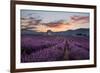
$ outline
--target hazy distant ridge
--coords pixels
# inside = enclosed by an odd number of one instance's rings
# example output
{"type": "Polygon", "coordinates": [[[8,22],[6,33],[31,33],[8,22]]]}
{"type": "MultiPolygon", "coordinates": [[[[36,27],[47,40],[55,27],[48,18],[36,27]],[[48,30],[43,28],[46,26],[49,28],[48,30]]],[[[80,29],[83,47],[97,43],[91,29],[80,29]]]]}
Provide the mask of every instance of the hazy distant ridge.
{"type": "MultiPolygon", "coordinates": [[[[52,36],[53,35],[57,35],[68,36],[72,35],[70,36],[89,36],[89,29],[87,28],[79,28],[81,29],[71,30],[59,32],[53,32],[51,31],[52,36]]],[[[43,32],[39,32],[28,30],[22,30],[21,34],[24,35],[28,35],[26,34],[31,35],[43,35],[48,33],[43,32]]]]}

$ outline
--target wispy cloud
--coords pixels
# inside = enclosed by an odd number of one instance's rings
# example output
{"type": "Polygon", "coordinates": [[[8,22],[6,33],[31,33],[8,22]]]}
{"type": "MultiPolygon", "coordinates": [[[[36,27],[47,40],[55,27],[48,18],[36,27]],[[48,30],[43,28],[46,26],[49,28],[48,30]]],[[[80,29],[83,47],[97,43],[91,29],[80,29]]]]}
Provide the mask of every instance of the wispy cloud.
{"type": "Polygon", "coordinates": [[[23,22],[21,22],[22,30],[24,28],[25,29],[34,30],[38,32],[47,32],[47,30],[52,30],[54,32],[64,31],[72,29],[84,27],[88,27],[89,25],[88,26],[89,22],[89,16],[83,16],[73,15],[75,16],[71,16],[70,15],[69,20],[60,20],[56,22],[57,21],[53,22],[45,23],[41,23],[41,20],[31,19],[26,19],[25,21],[25,18],[20,20],[23,22]]]}
{"type": "Polygon", "coordinates": [[[89,23],[89,16],[72,16],[71,19],[72,24],[73,23],[82,24],[89,23]]]}

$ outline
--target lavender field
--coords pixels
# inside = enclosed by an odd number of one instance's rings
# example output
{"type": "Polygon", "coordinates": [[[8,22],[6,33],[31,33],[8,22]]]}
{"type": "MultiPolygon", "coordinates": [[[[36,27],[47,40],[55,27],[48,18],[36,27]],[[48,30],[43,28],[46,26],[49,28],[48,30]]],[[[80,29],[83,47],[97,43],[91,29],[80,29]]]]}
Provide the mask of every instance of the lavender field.
{"type": "Polygon", "coordinates": [[[21,61],[22,63],[33,62],[41,62],[56,61],[72,60],[84,60],[89,59],[89,38],[85,36],[52,36],[46,35],[38,36],[28,35],[24,35],[22,36],[21,37],[21,61]]]}

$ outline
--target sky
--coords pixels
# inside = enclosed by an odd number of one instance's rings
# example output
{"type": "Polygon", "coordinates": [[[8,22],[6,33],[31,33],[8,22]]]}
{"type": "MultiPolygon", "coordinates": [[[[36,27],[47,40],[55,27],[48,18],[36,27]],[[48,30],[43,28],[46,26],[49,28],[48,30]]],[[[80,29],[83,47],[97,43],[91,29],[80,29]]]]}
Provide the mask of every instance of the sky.
{"type": "Polygon", "coordinates": [[[22,28],[28,28],[28,30],[33,30],[39,32],[47,32],[47,30],[52,30],[50,31],[57,32],[71,30],[82,28],[89,28],[89,13],[85,13],[81,12],[82,13],[76,12],[72,12],[56,11],[47,11],[31,10],[21,10],[21,22],[22,28]],[[35,21],[39,20],[41,21],[39,23],[35,21]],[[30,23],[31,20],[31,25],[30,23]],[[22,19],[23,18],[25,19],[22,19]],[[32,18],[34,19],[31,19],[32,18]]]}

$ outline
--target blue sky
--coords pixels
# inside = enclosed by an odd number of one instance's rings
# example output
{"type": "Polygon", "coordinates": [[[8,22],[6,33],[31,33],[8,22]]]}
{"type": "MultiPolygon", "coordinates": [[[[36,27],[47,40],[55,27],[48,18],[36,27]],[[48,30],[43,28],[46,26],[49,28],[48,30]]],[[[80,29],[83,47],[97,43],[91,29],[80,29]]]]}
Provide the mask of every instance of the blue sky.
{"type": "Polygon", "coordinates": [[[34,30],[38,32],[47,32],[47,30],[52,30],[54,32],[64,31],[74,29],[85,28],[89,28],[89,13],[85,13],[81,12],[82,13],[76,12],[70,12],[56,11],[47,11],[33,10],[21,10],[21,18],[28,18],[32,17],[38,20],[38,19],[42,21],[38,24],[40,25],[37,24],[37,25],[32,24],[34,25],[28,25],[27,21],[26,23],[24,23],[20,24],[26,26],[23,28],[33,27],[35,27],[29,30],[34,30]],[[52,24],[56,22],[58,22],[60,23],[52,24]],[[48,24],[45,24],[46,23],[48,24]]]}
{"type": "Polygon", "coordinates": [[[58,11],[60,12],[56,11],[46,11],[32,10],[21,10],[21,17],[33,17],[37,19],[41,19],[43,23],[53,22],[61,20],[65,20],[69,21],[69,19],[70,17],[75,15],[78,16],[89,16],[89,13],[85,13],[73,12],[64,12],[58,11]]]}

